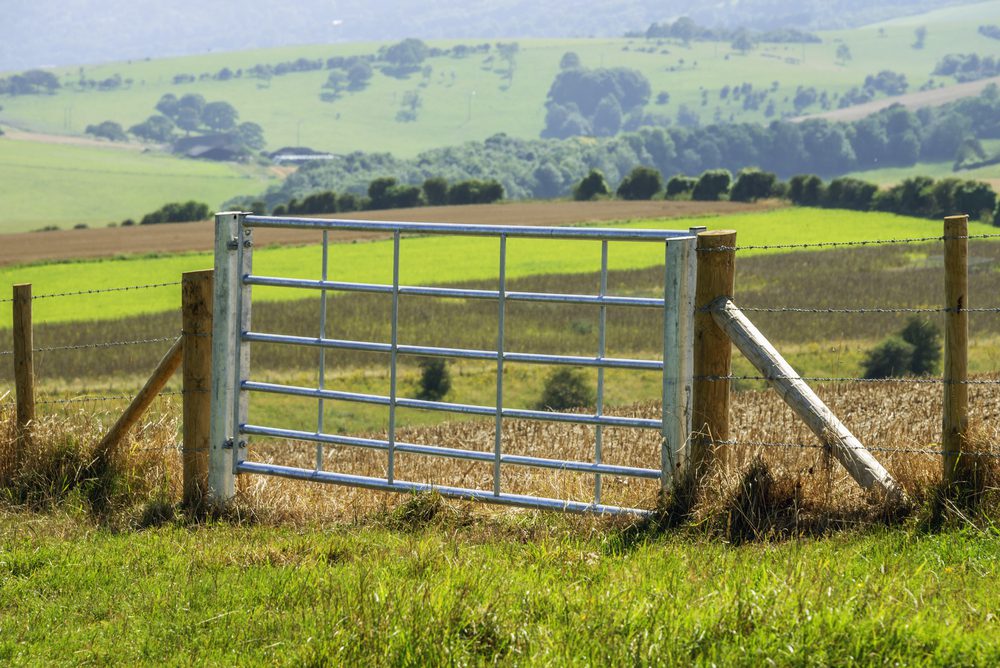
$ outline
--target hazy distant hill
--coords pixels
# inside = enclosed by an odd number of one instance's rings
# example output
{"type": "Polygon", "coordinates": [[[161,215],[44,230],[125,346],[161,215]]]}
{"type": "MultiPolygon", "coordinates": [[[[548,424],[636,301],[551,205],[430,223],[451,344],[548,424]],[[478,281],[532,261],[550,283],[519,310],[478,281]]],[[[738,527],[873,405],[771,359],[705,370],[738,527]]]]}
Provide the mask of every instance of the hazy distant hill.
{"type": "Polygon", "coordinates": [[[296,44],[397,39],[405,37],[438,38],[487,38],[547,36],[618,36],[629,30],[643,30],[649,23],[689,15],[701,24],[722,26],[828,28],[847,27],[953,4],[970,4],[970,0],[714,0],[696,3],[688,0],[545,0],[420,0],[300,0],[287,4],[262,0],[5,0],[0,7],[0,71],[40,66],[78,64],[296,44]]]}

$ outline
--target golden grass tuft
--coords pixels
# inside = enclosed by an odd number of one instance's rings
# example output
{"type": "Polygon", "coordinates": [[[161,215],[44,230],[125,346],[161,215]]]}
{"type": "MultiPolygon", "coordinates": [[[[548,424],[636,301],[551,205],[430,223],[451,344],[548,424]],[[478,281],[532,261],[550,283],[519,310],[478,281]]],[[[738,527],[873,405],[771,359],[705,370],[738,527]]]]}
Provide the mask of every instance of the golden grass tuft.
{"type": "MultiPolygon", "coordinates": [[[[991,517],[1000,503],[1000,385],[971,385],[970,461],[976,465],[975,493],[964,501],[940,494],[940,386],[927,384],[850,384],[820,386],[821,397],[901,484],[914,504],[908,509],[887,508],[880,498],[861,490],[772,391],[734,392],[732,408],[733,440],[726,466],[718,466],[703,483],[695,503],[687,508],[673,500],[674,517],[660,524],[700,527],[733,543],[814,533],[897,520],[901,515],[932,517],[931,526],[948,517],[991,517]]],[[[93,477],[93,448],[116,415],[80,411],[44,416],[33,429],[33,446],[16,469],[13,465],[13,405],[9,397],[0,403],[0,485],[9,504],[40,508],[79,498],[100,516],[138,527],[172,520],[171,506],[180,497],[179,406],[169,403],[128,439],[105,478],[93,477]]],[[[225,515],[231,521],[281,524],[378,522],[399,528],[418,528],[432,522],[458,527],[482,521],[511,527],[543,515],[522,510],[471,504],[257,476],[239,478],[237,499],[225,515]]],[[[510,420],[503,427],[504,452],[566,459],[593,460],[595,431],[590,427],[510,420]]],[[[491,486],[492,464],[399,453],[395,470],[398,479],[487,489],[491,486]]],[[[504,491],[584,501],[593,500],[595,476],[507,465],[501,474],[504,491]]],[[[493,421],[399,428],[398,441],[493,451],[493,421]]],[[[655,469],[659,460],[659,436],[651,431],[607,428],[604,435],[603,462],[655,469]]],[[[602,476],[602,502],[633,507],[656,508],[661,501],[658,481],[602,476]]],[[[386,452],[331,446],[325,450],[325,469],[351,474],[385,476],[387,464],[386,452]]],[[[250,443],[250,459],[309,468],[314,467],[314,444],[263,440],[250,443]]],[[[652,402],[612,410],[614,414],[655,417],[660,407],[652,402]]]]}

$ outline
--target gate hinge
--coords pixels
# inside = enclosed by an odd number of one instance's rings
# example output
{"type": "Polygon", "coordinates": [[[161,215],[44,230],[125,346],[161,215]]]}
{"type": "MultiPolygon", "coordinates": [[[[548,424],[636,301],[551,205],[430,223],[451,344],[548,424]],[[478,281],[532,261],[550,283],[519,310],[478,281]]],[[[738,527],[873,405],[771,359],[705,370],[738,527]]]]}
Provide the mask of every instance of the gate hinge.
{"type": "MultiPolygon", "coordinates": [[[[223,449],[233,449],[234,445],[234,439],[230,438],[225,441],[223,445],[223,449]]],[[[248,444],[246,440],[240,440],[237,444],[239,449],[246,449],[248,444]]]]}

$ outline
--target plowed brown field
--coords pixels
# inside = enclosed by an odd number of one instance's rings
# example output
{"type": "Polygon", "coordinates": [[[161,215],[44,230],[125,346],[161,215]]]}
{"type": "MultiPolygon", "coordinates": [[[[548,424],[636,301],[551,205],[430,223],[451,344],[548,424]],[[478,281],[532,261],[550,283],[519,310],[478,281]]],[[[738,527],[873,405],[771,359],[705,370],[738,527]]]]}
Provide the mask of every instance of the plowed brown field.
{"type": "MultiPolygon", "coordinates": [[[[673,218],[716,214],[725,215],[778,206],[770,202],[751,204],[724,202],[660,201],[540,202],[518,202],[501,204],[437,207],[360,212],[343,216],[365,220],[437,222],[503,225],[557,226],[579,223],[650,218],[673,218]]],[[[192,223],[25,233],[0,235],[0,265],[43,261],[107,257],[123,254],[162,253],[211,250],[213,243],[213,229],[210,221],[192,223]]],[[[315,233],[298,230],[260,230],[256,235],[258,245],[315,243],[315,233]]],[[[352,232],[344,234],[341,239],[374,238],[373,234],[352,232]]]]}

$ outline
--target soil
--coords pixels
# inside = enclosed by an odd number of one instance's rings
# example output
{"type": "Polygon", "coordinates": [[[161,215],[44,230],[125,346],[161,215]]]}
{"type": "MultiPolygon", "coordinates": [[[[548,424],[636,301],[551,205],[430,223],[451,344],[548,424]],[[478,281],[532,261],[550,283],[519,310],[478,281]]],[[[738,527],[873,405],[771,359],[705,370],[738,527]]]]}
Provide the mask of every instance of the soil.
{"type": "MultiPolygon", "coordinates": [[[[672,218],[705,215],[726,215],[777,207],[775,202],[755,203],[668,201],[653,201],[541,202],[515,202],[491,205],[446,206],[351,213],[350,218],[364,220],[435,222],[505,225],[559,226],[580,223],[649,218],[672,218]]],[[[166,253],[211,250],[215,241],[211,220],[202,222],[23,233],[0,235],[0,266],[45,261],[111,257],[124,254],[166,253]]],[[[257,245],[296,245],[318,243],[317,234],[309,231],[261,229],[255,233],[257,245]]],[[[335,240],[370,239],[385,235],[359,232],[346,232],[334,235],[335,240]]]]}

